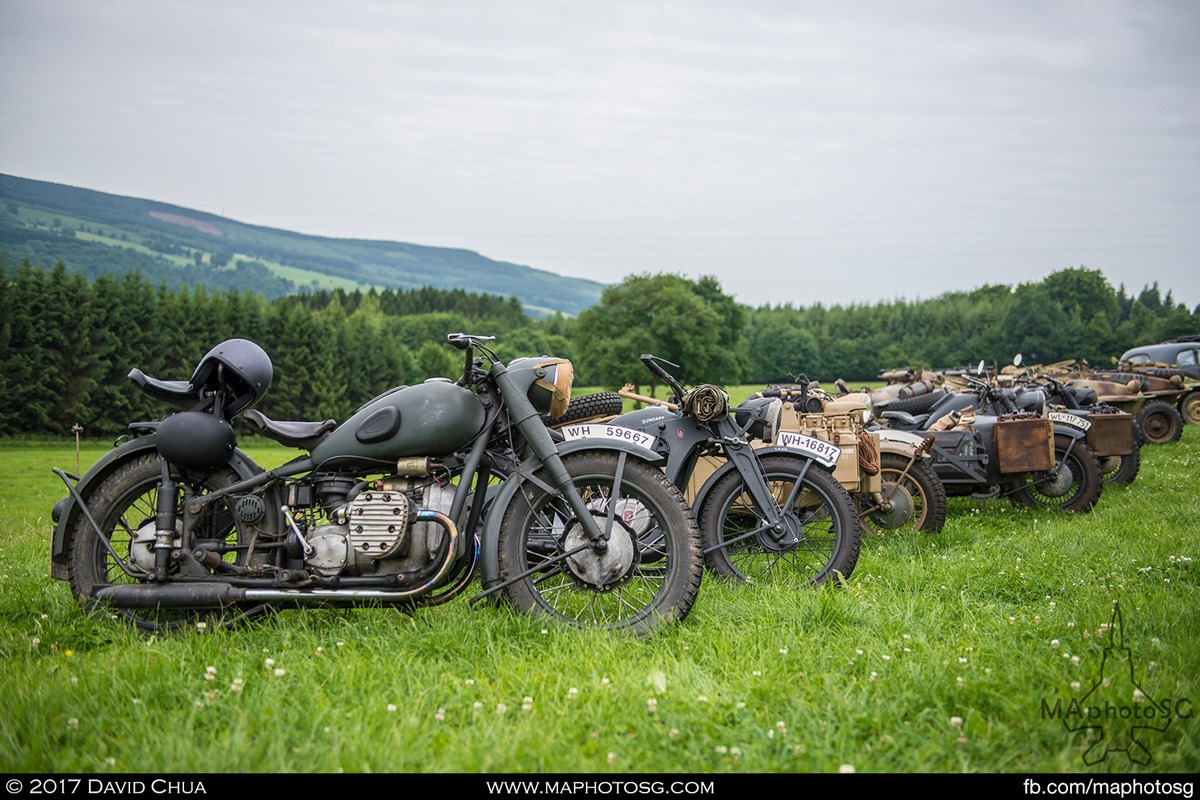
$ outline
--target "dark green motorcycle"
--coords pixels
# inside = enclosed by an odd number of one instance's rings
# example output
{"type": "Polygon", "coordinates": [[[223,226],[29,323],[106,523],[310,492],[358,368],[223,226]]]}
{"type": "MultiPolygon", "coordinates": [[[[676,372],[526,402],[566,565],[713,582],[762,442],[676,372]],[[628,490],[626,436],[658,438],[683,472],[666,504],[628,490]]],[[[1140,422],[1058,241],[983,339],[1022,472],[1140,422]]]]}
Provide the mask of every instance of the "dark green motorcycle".
{"type": "Polygon", "coordinates": [[[450,334],[449,343],[465,352],[463,374],[457,382],[442,377],[395,388],[371,400],[346,421],[275,421],[253,408],[273,382],[270,358],[256,343],[233,338],[210,350],[187,381],[157,380],[135,369],[129,376],[140,389],[180,410],[160,420],[130,424],[131,436],[79,477],[55,469],[69,491],[53,512],[52,576],[68,581],[79,601],[151,631],[173,630],[213,618],[225,623],[285,607],[386,605],[413,608],[441,604],[463,592],[478,575],[482,589],[471,602],[507,600],[519,610],[572,624],[648,634],[687,616],[698,594],[703,567],[697,525],[679,491],[664,478],[656,457],[629,443],[599,438],[556,443],[542,417],[564,413],[574,375],[570,360],[545,356],[503,362],[482,343],[493,337],[450,334]],[[231,422],[240,413],[256,432],[304,453],[275,470],[264,470],[238,448],[231,422]]]}

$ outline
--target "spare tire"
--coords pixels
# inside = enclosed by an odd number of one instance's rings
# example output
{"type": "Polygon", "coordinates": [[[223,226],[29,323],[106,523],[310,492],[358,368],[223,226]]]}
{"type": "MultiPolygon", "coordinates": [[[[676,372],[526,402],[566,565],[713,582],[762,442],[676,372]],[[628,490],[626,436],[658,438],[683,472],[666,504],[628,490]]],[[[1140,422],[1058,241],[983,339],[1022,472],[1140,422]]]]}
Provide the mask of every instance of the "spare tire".
{"type": "Polygon", "coordinates": [[[927,393],[911,397],[899,398],[878,406],[880,411],[901,411],[915,415],[928,411],[939,401],[949,393],[945,388],[939,388],[927,393]]]}
{"type": "Polygon", "coordinates": [[[560,417],[542,417],[547,427],[555,427],[572,422],[595,418],[615,416],[623,412],[623,398],[616,392],[602,392],[575,397],[571,399],[566,410],[560,417]]]}

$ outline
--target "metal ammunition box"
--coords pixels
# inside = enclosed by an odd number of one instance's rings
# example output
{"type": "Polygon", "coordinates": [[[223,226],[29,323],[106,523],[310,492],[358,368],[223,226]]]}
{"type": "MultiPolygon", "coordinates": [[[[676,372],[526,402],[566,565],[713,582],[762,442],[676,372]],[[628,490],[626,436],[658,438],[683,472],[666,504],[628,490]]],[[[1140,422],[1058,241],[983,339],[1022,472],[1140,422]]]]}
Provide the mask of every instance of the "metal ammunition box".
{"type": "Polygon", "coordinates": [[[1097,456],[1121,456],[1130,455],[1133,451],[1133,415],[1120,411],[1104,413],[1093,412],[1087,419],[1092,423],[1085,438],[1089,447],[1097,456]]]}
{"type": "Polygon", "coordinates": [[[1052,424],[1049,420],[1038,417],[1021,416],[999,418],[993,426],[993,436],[997,459],[997,469],[1002,474],[1051,470],[1055,463],[1052,424]]]}
{"type": "MultiPolygon", "coordinates": [[[[851,493],[881,491],[882,480],[877,471],[873,475],[862,469],[859,435],[862,426],[857,426],[849,415],[798,414],[798,428],[785,423],[783,427],[838,446],[842,453],[833,471],[834,478],[851,493]]],[[[875,437],[875,451],[879,452],[878,437],[874,434],[869,434],[875,437]]],[[[785,414],[793,413],[785,404],[785,414]]]]}

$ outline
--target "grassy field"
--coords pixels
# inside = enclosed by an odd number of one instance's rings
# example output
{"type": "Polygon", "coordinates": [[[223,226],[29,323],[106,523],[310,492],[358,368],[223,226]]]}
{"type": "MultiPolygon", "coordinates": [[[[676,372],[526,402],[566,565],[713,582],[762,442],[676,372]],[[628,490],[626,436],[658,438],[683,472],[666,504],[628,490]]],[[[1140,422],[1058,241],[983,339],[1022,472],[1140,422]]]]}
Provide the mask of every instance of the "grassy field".
{"type": "MultiPolygon", "coordinates": [[[[706,577],[693,613],[681,624],[646,641],[546,626],[503,608],[470,605],[465,598],[411,615],[384,609],[283,611],[251,627],[151,638],[81,612],[65,584],[49,578],[49,513],[64,489],[50,468],[76,469],[73,441],[0,443],[0,772],[276,772],[603,773],[964,772],[1162,773],[1200,771],[1200,573],[1200,427],[1188,426],[1180,443],[1144,448],[1141,474],[1131,487],[1107,487],[1095,512],[1079,517],[1019,508],[1005,501],[953,499],[945,530],[938,535],[869,535],[849,585],[810,591],[731,585],[706,577]],[[1089,708],[1105,715],[1094,734],[1082,729],[1089,708]],[[1117,602],[1122,626],[1110,628],[1117,602]]],[[[252,444],[244,447],[266,467],[286,460],[282,449],[252,444]]],[[[106,447],[94,442],[80,454],[84,470],[106,447]]]]}

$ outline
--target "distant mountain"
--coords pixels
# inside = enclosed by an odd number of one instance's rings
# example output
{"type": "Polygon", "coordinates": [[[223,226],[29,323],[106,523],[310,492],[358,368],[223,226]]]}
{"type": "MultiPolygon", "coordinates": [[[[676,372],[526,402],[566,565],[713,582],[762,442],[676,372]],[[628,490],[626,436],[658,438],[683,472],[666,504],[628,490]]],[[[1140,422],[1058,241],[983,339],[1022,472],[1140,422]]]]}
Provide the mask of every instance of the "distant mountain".
{"type": "Polygon", "coordinates": [[[222,217],[167,204],[0,174],[0,254],[10,270],[24,258],[48,268],[61,261],[68,269],[92,276],[137,269],[156,284],[165,282],[169,287],[202,286],[211,290],[250,290],[272,298],[292,293],[337,288],[389,288],[409,290],[423,287],[516,297],[533,317],[559,311],[572,316],[597,302],[605,285],[594,281],[570,278],[525,266],[492,260],[472,251],[385,241],[327,238],[250,225],[222,217]]]}

